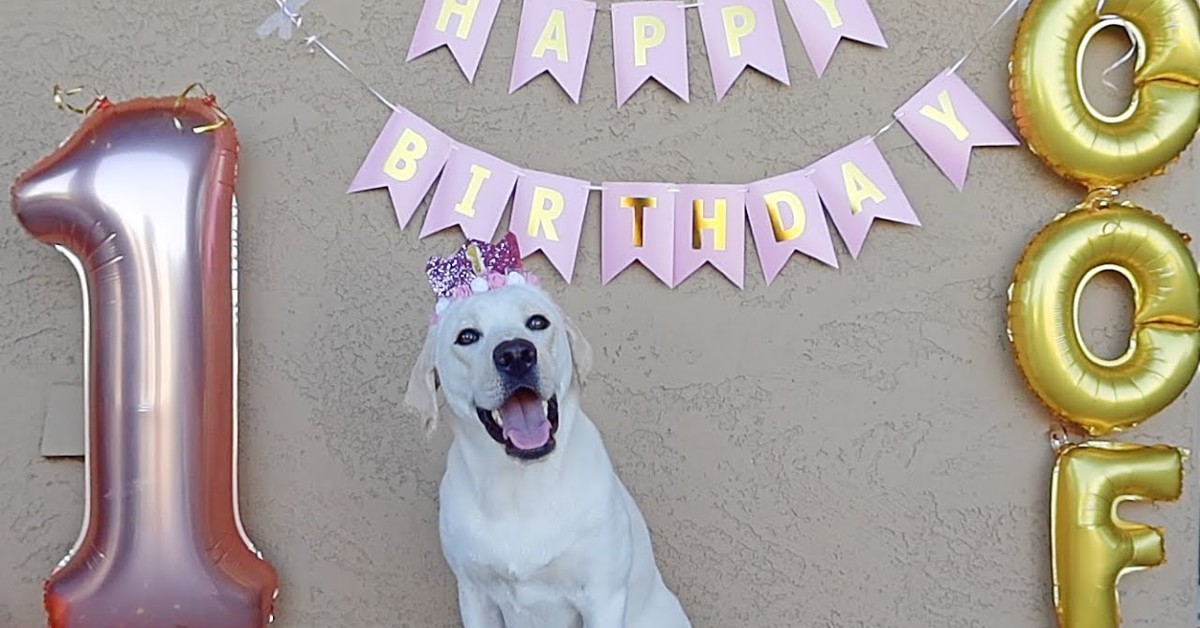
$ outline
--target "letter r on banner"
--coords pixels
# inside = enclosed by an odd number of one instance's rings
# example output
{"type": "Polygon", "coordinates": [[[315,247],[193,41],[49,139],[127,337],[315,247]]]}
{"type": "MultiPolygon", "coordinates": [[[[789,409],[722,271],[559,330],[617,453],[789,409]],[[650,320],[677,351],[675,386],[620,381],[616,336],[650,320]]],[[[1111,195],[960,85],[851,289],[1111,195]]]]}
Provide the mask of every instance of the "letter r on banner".
{"type": "Polygon", "coordinates": [[[552,188],[534,185],[527,229],[528,235],[533,238],[541,237],[553,242],[560,241],[554,222],[562,215],[565,205],[565,200],[562,193],[552,188]]]}

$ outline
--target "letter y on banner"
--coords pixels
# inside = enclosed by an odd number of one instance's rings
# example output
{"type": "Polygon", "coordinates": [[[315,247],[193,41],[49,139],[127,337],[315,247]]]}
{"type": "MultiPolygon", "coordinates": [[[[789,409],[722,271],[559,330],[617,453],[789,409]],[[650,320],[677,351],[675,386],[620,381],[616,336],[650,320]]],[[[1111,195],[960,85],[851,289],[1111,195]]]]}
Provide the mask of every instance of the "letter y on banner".
{"type": "Polygon", "coordinates": [[[840,40],[846,38],[885,48],[887,44],[867,0],[784,0],[818,78],[824,73],[840,40]]]}
{"type": "Polygon", "coordinates": [[[960,192],[964,189],[972,148],[979,146],[1015,146],[1021,143],[975,93],[951,70],[947,70],[931,81],[896,111],[895,116],[960,192]]]}
{"type": "Polygon", "coordinates": [[[443,45],[449,49],[468,81],[472,83],[478,67],[495,18],[500,6],[500,0],[425,0],[410,46],[406,61],[410,61],[443,45]]]}
{"type": "Polygon", "coordinates": [[[405,228],[447,161],[454,143],[450,138],[421,118],[399,107],[389,119],[361,165],[347,192],[351,193],[384,187],[388,188],[400,229],[405,228]]]}
{"type": "Polygon", "coordinates": [[[871,138],[865,137],[823,158],[814,165],[812,178],[835,226],[853,257],[857,259],[874,220],[881,219],[916,226],[920,223],[911,205],[883,156],[871,138]]]}

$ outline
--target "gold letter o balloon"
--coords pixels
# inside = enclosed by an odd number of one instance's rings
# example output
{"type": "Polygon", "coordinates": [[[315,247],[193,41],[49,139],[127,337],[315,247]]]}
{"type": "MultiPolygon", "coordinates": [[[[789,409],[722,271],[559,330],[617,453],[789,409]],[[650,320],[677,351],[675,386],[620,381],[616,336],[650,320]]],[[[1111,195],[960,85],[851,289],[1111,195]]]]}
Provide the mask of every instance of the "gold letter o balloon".
{"type": "Polygon", "coordinates": [[[1095,436],[1132,427],[1164,409],[1188,386],[1200,364],[1200,276],[1184,239],[1158,216],[1127,203],[1098,209],[1078,208],[1058,218],[1033,237],[1016,268],[1008,306],[1009,332],[1017,364],[1030,387],[1057,416],[1080,426],[1095,436]],[[1113,360],[1102,359],[1087,349],[1078,326],[1080,297],[1089,280],[1102,271],[1116,271],[1125,277],[1133,288],[1135,307],[1132,336],[1125,354],[1113,360]]]}
{"type": "Polygon", "coordinates": [[[1015,120],[1030,149],[1059,175],[1091,187],[1118,187],[1159,173],[1187,147],[1200,124],[1200,12],[1196,0],[1106,0],[1098,16],[1096,0],[1033,0],[1020,22],[1011,61],[1010,89],[1015,120]],[[1136,43],[1137,55],[1133,96],[1128,109],[1117,116],[1108,116],[1095,109],[1083,91],[1082,64],[1084,53],[1095,34],[1109,25],[1123,27],[1136,43]]]}

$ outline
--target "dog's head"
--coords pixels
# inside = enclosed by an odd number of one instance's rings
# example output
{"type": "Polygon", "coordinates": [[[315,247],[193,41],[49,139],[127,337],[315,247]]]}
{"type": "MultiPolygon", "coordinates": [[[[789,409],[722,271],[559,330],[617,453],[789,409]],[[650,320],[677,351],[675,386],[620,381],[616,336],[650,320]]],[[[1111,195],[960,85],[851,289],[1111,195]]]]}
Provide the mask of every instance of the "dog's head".
{"type": "Polygon", "coordinates": [[[574,413],[560,413],[559,403],[572,399],[592,360],[591,348],[574,323],[541,288],[522,283],[485,292],[449,304],[432,325],[409,381],[405,402],[425,417],[427,431],[436,428],[439,386],[456,420],[455,436],[480,441],[488,440],[510,457],[526,461],[542,459],[553,452],[560,427],[569,430],[570,425],[560,425],[574,413]]]}

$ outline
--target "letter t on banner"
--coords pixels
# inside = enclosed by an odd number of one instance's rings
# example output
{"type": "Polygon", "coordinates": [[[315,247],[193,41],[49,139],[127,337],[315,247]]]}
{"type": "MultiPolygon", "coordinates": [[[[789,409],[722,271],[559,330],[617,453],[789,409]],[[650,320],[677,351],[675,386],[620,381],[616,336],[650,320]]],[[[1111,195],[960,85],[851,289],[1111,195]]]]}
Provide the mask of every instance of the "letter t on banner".
{"type": "Polygon", "coordinates": [[[606,284],[634,261],[638,261],[668,286],[674,286],[673,276],[675,195],[673,185],[664,183],[604,183],[602,187],[601,220],[601,259],[602,283],[606,284]]]}
{"type": "Polygon", "coordinates": [[[747,67],[753,67],[784,84],[789,84],[789,77],[773,0],[703,0],[698,8],[717,100],[721,100],[736,80],[747,67]]]}
{"type": "Polygon", "coordinates": [[[510,85],[511,94],[543,72],[548,72],[577,105],[578,103],[592,36],[596,7],[595,3],[582,0],[529,0],[523,1],[510,85]]]}
{"type": "Polygon", "coordinates": [[[931,81],[896,111],[896,117],[959,191],[963,190],[967,175],[972,148],[978,146],[1015,146],[1021,143],[975,93],[951,70],[947,70],[931,81]]]}
{"type": "Polygon", "coordinates": [[[424,120],[406,110],[398,108],[388,120],[360,167],[347,192],[351,193],[384,187],[388,188],[400,229],[405,228],[419,205],[442,170],[450,154],[454,141],[424,120]]]}
{"type": "Polygon", "coordinates": [[[840,40],[846,38],[885,48],[887,44],[867,0],[784,0],[818,78],[823,74],[840,40]]]}
{"type": "Polygon", "coordinates": [[[517,183],[509,229],[516,237],[523,258],[540,250],[569,284],[572,280],[585,212],[590,194],[589,182],[537,171],[525,171],[517,183]]]}
{"type": "Polygon", "coordinates": [[[886,161],[871,138],[865,137],[823,158],[813,166],[813,180],[835,226],[853,257],[857,258],[873,223],[877,218],[917,226],[921,226],[917,216],[886,161]]]}
{"type": "Polygon", "coordinates": [[[617,106],[623,105],[634,92],[652,77],[686,102],[689,97],[688,67],[685,11],[681,3],[668,0],[650,0],[652,1],[618,2],[611,6],[617,106]]]}
{"type": "Polygon", "coordinates": [[[410,46],[406,61],[410,61],[443,45],[449,49],[468,81],[472,83],[478,67],[495,18],[500,6],[500,0],[425,0],[410,46]]]}

